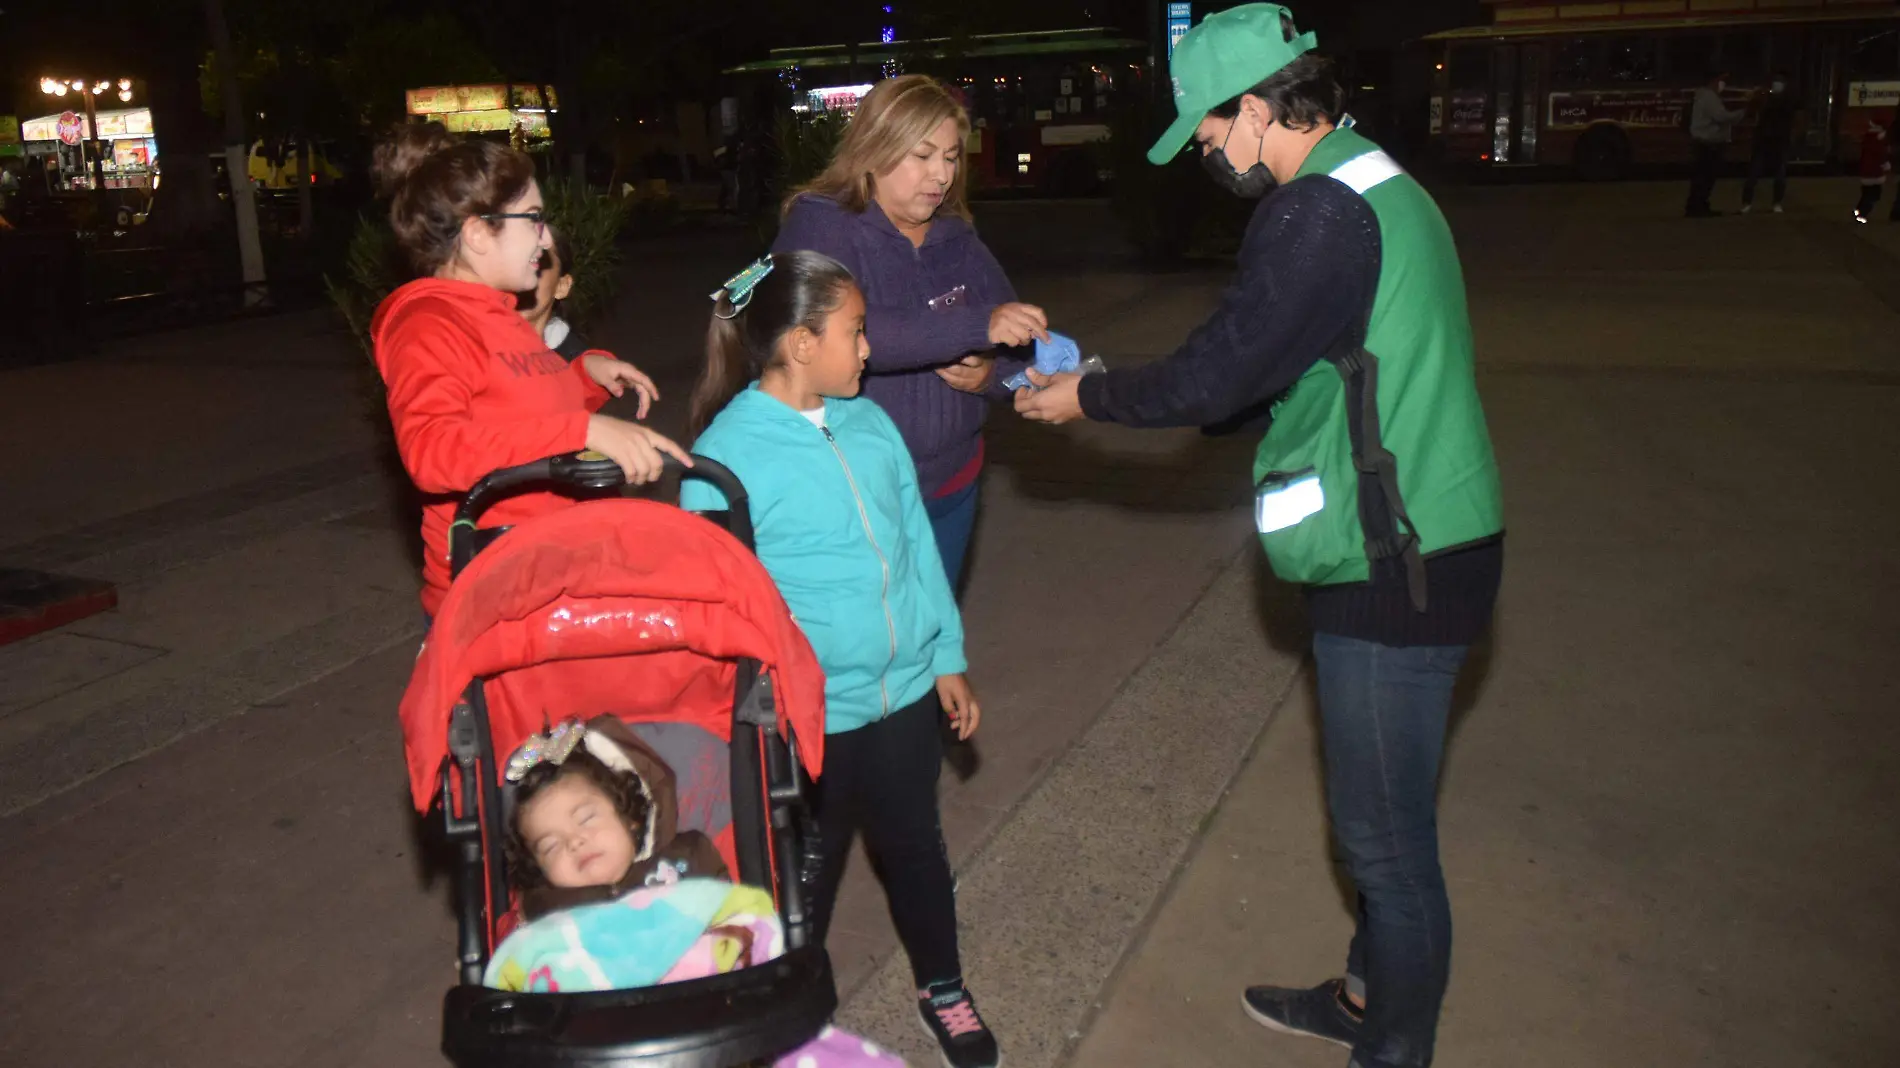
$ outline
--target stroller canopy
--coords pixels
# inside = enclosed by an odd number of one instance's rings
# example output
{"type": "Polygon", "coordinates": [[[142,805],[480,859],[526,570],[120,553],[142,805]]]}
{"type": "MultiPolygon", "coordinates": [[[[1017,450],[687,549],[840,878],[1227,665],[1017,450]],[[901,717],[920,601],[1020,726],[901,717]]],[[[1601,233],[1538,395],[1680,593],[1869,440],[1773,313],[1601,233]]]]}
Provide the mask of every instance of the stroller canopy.
{"type": "Polygon", "coordinates": [[[610,499],[584,503],[521,525],[483,550],[453,583],[420,656],[399,708],[413,801],[420,812],[431,808],[446,748],[450,713],[471,681],[483,678],[494,748],[501,763],[527,735],[566,718],[611,714],[629,722],[684,722],[730,741],[737,658],[755,659],[772,681],[780,732],[795,736],[808,773],[819,774],[824,736],[824,679],[813,653],[764,567],[739,541],[711,521],[649,500],[610,499]]]}

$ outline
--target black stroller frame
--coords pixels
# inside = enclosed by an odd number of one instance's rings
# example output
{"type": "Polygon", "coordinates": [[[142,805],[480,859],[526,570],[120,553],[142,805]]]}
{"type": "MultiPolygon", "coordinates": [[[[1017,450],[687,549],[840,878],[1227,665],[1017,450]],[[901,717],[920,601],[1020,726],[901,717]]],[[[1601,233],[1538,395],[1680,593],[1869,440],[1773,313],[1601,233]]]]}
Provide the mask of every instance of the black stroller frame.
{"type": "MultiPolygon", "coordinates": [[[[771,684],[757,660],[741,659],[738,663],[731,733],[730,798],[739,882],[773,890],[786,938],[786,954],[763,964],[714,977],[634,989],[568,994],[523,994],[481,986],[489,955],[489,934],[509,900],[502,839],[503,798],[482,679],[473,680],[450,714],[449,755],[441,769],[441,809],[446,838],[455,846],[459,981],[444,997],[443,1051],[458,1068],[728,1068],[778,1056],[817,1035],[838,1003],[825,949],[813,944],[804,881],[805,790],[795,740],[780,737],[771,684]],[[763,789],[740,788],[759,781],[763,789]]],[[[623,484],[617,464],[590,452],[553,457],[493,472],[474,485],[457,509],[450,536],[451,573],[455,576],[510,527],[480,528],[479,517],[493,503],[527,489],[554,486],[604,496],[623,484]]],[[[728,510],[699,514],[723,527],[751,551],[754,545],[746,492],[729,468],[697,455],[691,469],[668,459],[668,469],[721,490],[728,510]]]]}

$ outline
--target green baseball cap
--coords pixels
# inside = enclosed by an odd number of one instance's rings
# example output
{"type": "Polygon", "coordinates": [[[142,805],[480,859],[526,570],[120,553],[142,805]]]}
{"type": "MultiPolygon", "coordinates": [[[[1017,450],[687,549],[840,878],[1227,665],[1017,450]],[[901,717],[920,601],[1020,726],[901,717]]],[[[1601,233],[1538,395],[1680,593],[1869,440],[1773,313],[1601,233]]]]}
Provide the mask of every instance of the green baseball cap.
{"type": "Polygon", "coordinates": [[[1209,15],[1176,44],[1169,64],[1177,117],[1147,153],[1151,164],[1162,165],[1178,154],[1191,138],[1209,110],[1256,87],[1262,81],[1317,45],[1311,31],[1288,40],[1282,24],[1283,16],[1290,21],[1292,12],[1278,4],[1252,3],[1209,15]]]}

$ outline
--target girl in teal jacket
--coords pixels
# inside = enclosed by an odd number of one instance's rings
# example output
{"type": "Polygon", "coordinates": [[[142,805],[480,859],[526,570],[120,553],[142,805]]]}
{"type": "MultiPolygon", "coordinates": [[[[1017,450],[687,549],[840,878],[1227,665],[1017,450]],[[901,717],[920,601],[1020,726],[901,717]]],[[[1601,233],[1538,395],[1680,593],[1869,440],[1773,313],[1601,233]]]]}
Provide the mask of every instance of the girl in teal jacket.
{"type": "MultiPolygon", "coordinates": [[[[862,829],[884,882],[895,926],[913,967],[921,1018],[955,1068],[995,1065],[998,1050],[963,981],[957,944],[954,887],[941,832],[936,789],[943,753],[938,717],[946,715],[962,739],[975,732],[981,713],[967,681],[960,617],[921,497],[914,463],[894,423],[874,402],[857,396],[869,347],[864,334],[865,300],[846,268],[823,254],[796,250],[763,258],[716,293],[706,370],[693,399],[693,424],[704,428],[692,449],[731,468],[748,492],[758,554],[814,648],[826,676],[826,755],[817,798],[819,874],[812,901],[817,935],[824,940],[853,835],[862,829]]],[[[718,490],[695,480],[683,486],[681,506],[702,512],[726,506],[718,490]]]]}

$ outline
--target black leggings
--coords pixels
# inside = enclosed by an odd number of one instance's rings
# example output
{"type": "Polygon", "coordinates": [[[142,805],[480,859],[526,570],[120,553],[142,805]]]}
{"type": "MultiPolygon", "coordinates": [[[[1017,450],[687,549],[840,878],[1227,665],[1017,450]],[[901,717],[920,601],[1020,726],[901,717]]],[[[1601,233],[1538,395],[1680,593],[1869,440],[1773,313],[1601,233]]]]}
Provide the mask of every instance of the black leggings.
{"type": "Polygon", "coordinates": [[[824,942],[854,833],[861,830],[885,890],[893,923],[909,958],[918,988],[961,978],[953,879],[942,835],[936,790],[943,756],[940,703],[934,693],[867,727],[827,736],[823,771],[816,788],[819,860],[813,903],[817,941],[824,942]]]}

